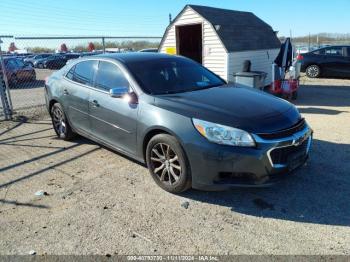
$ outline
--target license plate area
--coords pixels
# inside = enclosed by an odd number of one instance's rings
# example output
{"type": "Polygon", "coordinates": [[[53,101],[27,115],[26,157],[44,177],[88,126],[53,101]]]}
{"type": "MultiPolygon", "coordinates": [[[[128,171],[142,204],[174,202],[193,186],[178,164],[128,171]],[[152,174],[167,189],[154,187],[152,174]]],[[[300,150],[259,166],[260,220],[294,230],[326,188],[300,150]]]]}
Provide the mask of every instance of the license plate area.
{"type": "Polygon", "coordinates": [[[302,151],[298,152],[291,154],[288,158],[287,164],[288,168],[289,171],[293,171],[299,167],[304,164],[307,156],[306,151],[302,151]]]}

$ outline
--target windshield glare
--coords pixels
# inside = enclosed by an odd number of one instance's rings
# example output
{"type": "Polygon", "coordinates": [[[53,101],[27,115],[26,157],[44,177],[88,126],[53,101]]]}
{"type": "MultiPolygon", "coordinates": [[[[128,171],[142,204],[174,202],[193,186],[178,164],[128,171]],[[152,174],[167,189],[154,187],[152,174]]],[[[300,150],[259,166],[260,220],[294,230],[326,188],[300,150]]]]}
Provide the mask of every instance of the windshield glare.
{"type": "Polygon", "coordinates": [[[176,58],[172,59],[166,58],[167,59],[152,60],[140,63],[130,62],[127,65],[129,69],[146,93],[155,95],[186,92],[204,89],[225,84],[225,82],[207,69],[190,60],[176,58]]]}

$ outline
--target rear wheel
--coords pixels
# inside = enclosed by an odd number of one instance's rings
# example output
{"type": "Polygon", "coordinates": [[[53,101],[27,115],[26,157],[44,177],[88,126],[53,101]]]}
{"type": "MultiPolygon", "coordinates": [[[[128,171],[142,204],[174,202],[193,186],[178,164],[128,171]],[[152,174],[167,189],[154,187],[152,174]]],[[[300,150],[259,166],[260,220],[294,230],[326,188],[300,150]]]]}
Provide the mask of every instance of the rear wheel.
{"type": "Polygon", "coordinates": [[[64,140],[68,141],[74,138],[75,134],[72,130],[68,122],[65,114],[62,107],[59,103],[56,103],[52,106],[51,111],[51,116],[54,129],[58,137],[64,140]]]}
{"type": "Polygon", "coordinates": [[[306,68],[306,75],[310,78],[316,78],[320,77],[321,73],[321,70],[319,66],[315,65],[311,65],[306,68]]]}
{"type": "Polygon", "coordinates": [[[154,180],[160,187],[169,192],[174,193],[181,193],[191,188],[191,173],[188,161],[184,151],[178,141],[172,136],[165,134],[160,134],[153,137],[149,142],[146,151],[146,159],[150,174],[151,174],[154,180]]]}

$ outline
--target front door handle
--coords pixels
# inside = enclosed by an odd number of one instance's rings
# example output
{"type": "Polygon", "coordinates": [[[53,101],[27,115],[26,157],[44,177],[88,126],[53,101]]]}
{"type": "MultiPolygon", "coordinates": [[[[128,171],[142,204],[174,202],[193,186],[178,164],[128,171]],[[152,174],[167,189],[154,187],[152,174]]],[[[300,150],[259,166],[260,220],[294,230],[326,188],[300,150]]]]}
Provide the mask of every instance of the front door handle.
{"type": "Polygon", "coordinates": [[[97,100],[93,100],[89,103],[91,103],[93,107],[99,107],[99,104],[97,100]]]}
{"type": "Polygon", "coordinates": [[[67,89],[64,89],[63,92],[64,95],[68,95],[69,93],[67,89]]]}

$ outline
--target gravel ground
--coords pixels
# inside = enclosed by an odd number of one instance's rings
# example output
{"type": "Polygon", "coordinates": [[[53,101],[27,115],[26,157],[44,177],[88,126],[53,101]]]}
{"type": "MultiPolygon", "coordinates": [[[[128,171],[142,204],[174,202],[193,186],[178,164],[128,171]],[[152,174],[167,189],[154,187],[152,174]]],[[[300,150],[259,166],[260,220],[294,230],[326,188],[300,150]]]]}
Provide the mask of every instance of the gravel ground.
{"type": "Polygon", "coordinates": [[[303,84],[297,104],[300,110],[315,131],[313,148],[309,164],[282,183],[268,189],[237,189],[225,192],[204,192],[192,190],[180,196],[169,194],[156,186],[145,167],[83,138],[70,143],[57,140],[48,119],[24,123],[16,122],[0,122],[0,254],[27,254],[32,249],[41,254],[219,254],[350,254],[350,134],[350,80],[302,80],[303,84]],[[41,197],[34,194],[42,189],[49,194],[41,197]]]}

